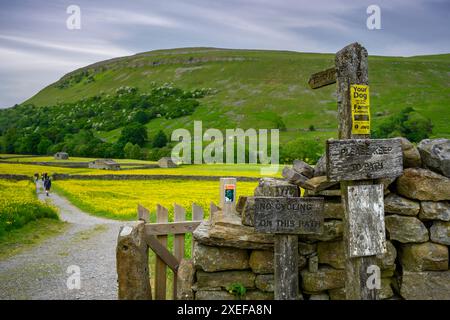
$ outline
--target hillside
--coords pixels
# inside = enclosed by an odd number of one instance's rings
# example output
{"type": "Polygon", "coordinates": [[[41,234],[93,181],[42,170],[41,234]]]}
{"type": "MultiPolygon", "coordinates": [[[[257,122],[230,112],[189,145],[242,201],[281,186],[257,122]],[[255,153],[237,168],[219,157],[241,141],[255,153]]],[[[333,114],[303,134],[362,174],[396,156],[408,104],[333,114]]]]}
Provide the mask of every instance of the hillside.
{"type": "MultiPolygon", "coordinates": [[[[333,85],[319,90],[310,90],[306,83],[310,74],[333,65],[334,55],[280,51],[234,50],[207,48],[184,48],[183,49],[152,51],[126,57],[103,61],[69,73],[55,83],[50,85],[28,100],[23,104],[31,103],[37,106],[53,105],[59,102],[71,102],[101,93],[111,94],[120,86],[134,86],[144,92],[150,88],[152,81],[161,84],[167,82],[186,90],[209,88],[216,90],[216,94],[205,97],[192,115],[170,120],[161,118],[152,120],[147,124],[150,134],[162,128],[168,133],[174,128],[183,127],[191,129],[193,120],[203,120],[204,128],[273,128],[275,115],[280,115],[287,128],[287,132],[281,132],[282,142],[298,136],[334,136],[336,129],[336,100],[333,85]],[[86,72],[92,80],[71,83],[71,78],[86,72]],[[306,130],[312,125],[317,129],[314,133],[306,130]]],[[[369,70],[371,90],[371,105],[374,125],[387,116],[405,107],[410,106],[433,121],[433,135],[450,137],[450,112],[448,107],[450,99],[450,54],[445,55],[423,56],[406,58],[369,56],[369,70]]],[[[107,132],[99,132],[100,136],[110,141],[119,135],[120,129],[107,132]]]]}

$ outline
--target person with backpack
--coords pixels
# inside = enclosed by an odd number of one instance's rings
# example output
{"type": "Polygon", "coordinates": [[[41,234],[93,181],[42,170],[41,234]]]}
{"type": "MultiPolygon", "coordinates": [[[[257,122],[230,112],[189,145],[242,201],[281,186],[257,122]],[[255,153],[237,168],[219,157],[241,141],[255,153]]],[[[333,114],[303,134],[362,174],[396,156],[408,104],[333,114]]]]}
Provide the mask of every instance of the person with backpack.
{"type": "Polygon", "coordinates": [[[49,196],[49,192],[51,187],[51,179],[47,176],[46,175],[44,182],[44,188],[47,196],[49,196]]]}

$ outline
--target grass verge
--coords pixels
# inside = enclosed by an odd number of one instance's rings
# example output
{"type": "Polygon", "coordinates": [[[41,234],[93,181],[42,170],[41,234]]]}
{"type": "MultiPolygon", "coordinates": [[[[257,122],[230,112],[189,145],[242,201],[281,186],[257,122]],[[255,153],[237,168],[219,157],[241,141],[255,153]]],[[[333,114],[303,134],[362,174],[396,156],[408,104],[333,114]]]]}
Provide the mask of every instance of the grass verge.
{"type": "Polygon", "coordinates": [[[9,232],[0,237],[0,260],[3,260],[27,250],[28,250],[35,246],[52,237],[59,235],[67,229],[69,224],[58,220],[46,218],[42,218],[28,223],[20,229],[16,229],[9,232]]]}

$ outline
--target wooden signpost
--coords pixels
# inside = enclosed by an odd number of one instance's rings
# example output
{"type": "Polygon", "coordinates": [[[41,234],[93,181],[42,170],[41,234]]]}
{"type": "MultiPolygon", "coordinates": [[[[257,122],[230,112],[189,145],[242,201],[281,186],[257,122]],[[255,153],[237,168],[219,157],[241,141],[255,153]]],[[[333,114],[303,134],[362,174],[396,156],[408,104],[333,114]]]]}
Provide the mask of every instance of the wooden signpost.
{"type": "Polygon", "coordinates": [[[329,181],[359,180],[380,178],[387,177],[396,177],[402,174],[403,169],[402,152],[401,143],[399,139],[381,139],[375,140],[361,139],[337,140],[331,139],[327,141],[326,155],[327,161],[327,176],[329,181]]]}
{"type": "Polygon", "coordinates": [[[323,215],[324,199],[316,197],[307,198],[291,197],[255,197],[255,214],[254,219],[256,232],[269,233],[275,234],[274,253],[275,275],[275,300],[299,300],[298,260],[298,234],[318,234],[322,233],[323,225],[323,215]]]}
{"type": "Polygon", "coordinates": [[[368,63],[367,50],[358,43],[353,43],[340,50],[335,56],[335,67],[313,75],[308,83],[314,89],[333,83],[332,70],[335,70],[337,89],[339,127],[338,136],[340,140],[328,140],[327,145],[327,174],[329,181],[341,181],[341,193],[345,211],[344,218],[344,236],[346,281],[345,290],[347,300],[378,300],[378,291],[374,288],[367,287],[367,279],[372,275],[368,272],[376,263],[376,255],[385,253],[385,239],[383,189],[382,185],[373,185],[373,181],[368,179],[388,177],[396,177],[402,173],[402,153],[399,141],[393,139],[377,140],[370,140],[370,105],[368,79],[368,63]]]}

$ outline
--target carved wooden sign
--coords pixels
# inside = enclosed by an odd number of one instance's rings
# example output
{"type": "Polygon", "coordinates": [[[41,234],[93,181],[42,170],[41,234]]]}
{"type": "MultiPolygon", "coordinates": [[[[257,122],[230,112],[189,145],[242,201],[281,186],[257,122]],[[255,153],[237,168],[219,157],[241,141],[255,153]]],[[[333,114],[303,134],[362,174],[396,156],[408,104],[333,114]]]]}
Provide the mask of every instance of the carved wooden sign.
{"type": "Polygon", "coordinates": [[[322,233],[323,223],[323,213],[324,199],[319,197],[310,197],[306,198],[292,197],[255,197],[255,214],[254,218],[256,231],[264,233],[285,234],[318,234],[322,233]]]}
{"type": "Polygon", "coordinates": [[[310,76],[310,78],[308,82],[309,86],[313,89],[321,88],[321,87],[336,83],[336,71],[335,67],[333,67],[326,70],[318,72],[310,76]]]}
{"type": "Polygon", "coordinates": [[[396,177],[402,174],[403,170],[403,157],[400,139],[359,139],[337,140],[331,139],[327,141],[327,176],[330,181],[336,181],[357,180],[372,179],[388,177],[396,177]]]}
{"type": "Polygon", "coordinates": [[[357,185],[348,187],[348,199],[349,231],[349,253],[350,257],[360,257],[381,254],[386,252],[384,212],[384,200],[383,185],[380,184],[376,185],[357,185]]]}

